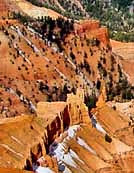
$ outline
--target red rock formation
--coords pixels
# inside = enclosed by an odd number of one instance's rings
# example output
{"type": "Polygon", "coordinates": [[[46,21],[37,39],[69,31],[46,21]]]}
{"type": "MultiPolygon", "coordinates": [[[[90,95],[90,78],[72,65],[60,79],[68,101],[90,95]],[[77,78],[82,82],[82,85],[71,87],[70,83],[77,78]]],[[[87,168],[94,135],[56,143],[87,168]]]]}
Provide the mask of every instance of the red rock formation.
{"type": "MultiPolygon", "coordinates": [[[[32,163],[36,162],[42,155],[44,160],[39,162],[43,166],[49,166],[51,170],[55,171],[55,173],[58,173],[57,160],[47,155],[49,145],[56,139],[57,142],[59,142],[58,137],[65,129],[71,125],[81,124],[82,129],[77,133],[77,137],[81,138],[98,153],[94,154],[90,152],[77,143],[75,138],[69,141],[67,147],[69,147],[79,155],[81,160],[83,160],[86,164],[82,165],[79,161],[77,164],[81,167],[84,168],[85,172],[91,171],[105,172],[105,170],[111,170],[111,173],[114,173],[116,159],[113,155],[117,154],[119,162],[116,163],[116,166],[120,165],[120,170],[132,170],[131,166],[133,159],[133,155],[131,156],[133,141],[132,135],[133,135],[132,129],[128,127],[128,121],[124,118],[120,116],[118,112],[107,106],[105,102],[105,89],[102,89],[102,93],[98,102],[97,107],[92,113],[96,115],[97,120],[112,138],[112,142],[108,143],[105,139],[105,134],[101,133],[92,126],[89,119],[88,112],[87,108],[83,102],[84,96],[82,90],[78,90],[76,95],[72,94],[68,95],[67,102],[51,102],[53,103],[42,102],[38,103],[37,110],[37,117],[33,116],[23,116],[14,118],[6,119],[1,120],[0,127],[0,151],[1,155],[0,159],[0,167],[16,167],[21,169],[25,167],[27,169],[32,170],[32,163]],[[128,152],[127,158],[124,152],[128,152]],[[128,157],[129,162],[125,161],[128,157]],[[121,151],[122,155],[118,156],[121,151]],[[125,140],[127,137],[127,141],[125,140]]],[[[75,169],[71,168],[71,170],[75,172],[75,169]]],[[[63,139],[67,134],[65,133],[63,139]]]]}
{"type": "MultiPolygon", "coordinates": [[[[90,94],[90,85],[96,84],[97,80],[101,80],[101,78],[103,71],[107,74],[113,74],[113,84],[118,78],[118,74],[117,65],[115,62],[113,72],[110,71],[111,67],[111,52],[109,45],[108,33],[106,28],[101,28],[98,21],[87,20],[75,25],[76,34],[72,32],[66,36],[65,41],[61,42],[61,44],[64,50],[62,55],[58,50],[58,48],[54,43],[52,46],[48,46],[34,31],[24,26],[15,20],[0,20],[1,25],[0,40],[0,56],[1,60],[0,69],[0,78],[3,88],[10,88],[18,93],[22,93],[22,97],[23,96],[33,103],[36,108],[37,101],[38,102],[49,100],[50,95],[50,101],[65,100],[66,96],[63,93],[63,89],[66,84],[70,91],[77,88],[84,88],[86,93],[90,94]],[[100,72],[98,66],[99,61],[102,64],[103,68],[100,72]],[[75,57],[75,61],[71,59],[70,55],[72,52],[75,57]],[[17,32],[16,26],[22,35],[17,32]],[[57,90],[55,93],[55,87],[57,90]],[[4,28],[1,26],[4,25],[4,28]],[[69,57],[66,59],[65,57],[69,57]]],[[[24,104],[26,111],[23,111],[23,113],[33,112],[30,109],[28,104],[26,104],[22,101],[21,103],[24,104]]],[[[22,109],[18,106],[15,116],[22,113],[22,109]]],[[[9,112],[6,117],[12,117],[13,115],[10,110],[12,108],[8,106],[9,112]]],[[[19,97],[15,99],[20,99],[19,95],[15,93],[14,96],[19,97]]],[[[5,101],[5,96],[1,98],[5,101]]]]}
{"type": "Polygon", "coordinates": [[[24,116],[8,119],[4,119],[1,121],[0,128],[1,135],[0,136],[0,150],[1,154],[0,161],[0,167],[11,167],[23,169],[24,165],[28,170],[32,170],[32,163],[36,162],[43,155],[46,161],[50,168],[56,172],[57,170],[56,164],[56,160],[47,156],[48,148],[51,143],[68,127],[71,125],[83,123],[89,123],[89,118],[87,109],[83,101],[83,96],[82,92],[78,91],[77,95],[69,94],[67,102],[51,102],[53,103],[42,102],[38,103],[37,110],[37,117],[33,116],[29,116],[23,115],[24,116]],[[17,122],[17,127],[16,125],[17,122]]]}
{"type": "Polygon", "coordinates": [[[101,92],[101,93],[96,104],[97,107],[101,107],[105,105],[106,103],[107,94],[106,96],[106,90],[105,86],[103,86],[101,92]]]}
{"type": "Polygon", "coordinates": [[[105,27],[101,27],[100,22],[96,20],[83,20],[85,21],[81,21],[80,23],[75,24],[74,29],[75,27],[75,34],[82,35],[87,32],[89,32],[94,35],[94,38],[98,38],[100,41],[104,43],[104,45],[110,44],[108,32],[108,29],[105,27]]]}
{"type": "Polygon", "coordinates": [[[68,111],[70,116],[70,125],[78,124],[83,123],[87,123],[87,125],[90,121],[89,120],[88,109],[84,103],[84,94],[83,90],[77,90],[77,94],[76,95],[72,94],[69,94],[67,100],[68,107],[68,111]]]}
{"type": "Polygon", "coordinates": [[[109,30],[105,27],[101,27],[103,28],[99,28],[98,31],[95,32],[95,36],[103,43],[105,44],[103,45],[107,45],[111,46],[110,43],[108,31],[109,30]]]}
{"type": "Polygon", "coordinates": [[[98,29],[100,26],[100,22],[95,20],[83,20],[85,21],[81,21],[80,23],[75,24],[74,28],[75,26],[75,32],[78,34],[80,34],[84,32],[98,29]]]}
{"type": "Polygon", "coordinates": [[[134,43],[130,42],[131,43],[125,43],[113,40],[111,40],[112,49],[113,53],[117,55],[118,56],[118,60],[122,67],[122,69],[127,77],[128,81],[133,84],[134,84],[134,74],[133,76],[134,72],[134,43]]]}

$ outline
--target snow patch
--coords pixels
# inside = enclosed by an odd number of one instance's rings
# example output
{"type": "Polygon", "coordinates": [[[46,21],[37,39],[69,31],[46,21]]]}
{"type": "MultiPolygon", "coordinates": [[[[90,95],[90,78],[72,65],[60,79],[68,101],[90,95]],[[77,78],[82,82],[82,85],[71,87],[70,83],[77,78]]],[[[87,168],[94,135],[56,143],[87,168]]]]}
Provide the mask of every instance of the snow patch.
{"type": "Polygon", "coordinates": [[[79,161],[84,164],[84,163],[75,152],[71,149],[70,148],[70,152],[71,156],[79,161]]]}
{"type": "Polygon", "coordinates": [[[50,149],[49,154],[52,155],[57,158],[57,161],[61,163],[61,160],[64,164],[65,163],[71,166],[76,168],[76,164],[72,158],[70,153],[67,153],[66,155],[65,150],[66,145],[64,142],[57,144],[57,147],[55,143],[51,145],[49,149],[50,149]]]}
{"type": "Polygon", "coordinates": [[[96,152],[90,147],[89,146],[84,140],[79,137],[77,139],[78,144],[82,146],[90,152],[96,155],[96,152]]]}
{"type": "Polygon", "coordinates": [[[73,138],[76,136],[76,133],[79,128],[80,130],[80,125],[76,125],[69,127],[69,128],[67,132],[68,132],[68,137],[73,138]]]}
{"type": "Polygon", "coordinates": [[[101,126],[99,122],[97,122],[97,119],[95,115],[94,114],[91,118],[91,120],[93,127],[94,127],[99,131],[104,134],[106,134],[106,132],[102,126],[101,126]]]}
{"type": "Polygon", "coordinates": [[[72,172],[69,168],[65,167],[65,169],[63,173],[72,173],[72,172]]]}
{"type": "Polygon", "coordinates": [[[48,167],[43,167],[39,166],[36,170],[35,173],[55,173],[48,167]]]}
{"type": "Polygon", "coordinates": [[[96,128],[97,130],[105,134],[106,134],[106,132],[98,122],[97,121],[96,128]]]}
{"type": "Polygon", "coordinates": [[[71,138],[74,138],[76,135],[77,130],[80,128],[80,125],[76,125],[69,127],[68,131],[67,129],[68,135],[61,143],[58,143],[54,142],[54,143],[50,145],[49,150],[49,154],[57,158],[58,164],[60,165],[64,165],[65,167],[64,173],[69,173],[69,172],[71,173],[66,166],[66,164],[70,166],[75,168],[77,167],[77,163],[74,160],[74,158],[78,160],[82,163],[84,162],[79,158],[79,157],[74,151],[67,147],[66,142],[68,140],[71,138]]]}

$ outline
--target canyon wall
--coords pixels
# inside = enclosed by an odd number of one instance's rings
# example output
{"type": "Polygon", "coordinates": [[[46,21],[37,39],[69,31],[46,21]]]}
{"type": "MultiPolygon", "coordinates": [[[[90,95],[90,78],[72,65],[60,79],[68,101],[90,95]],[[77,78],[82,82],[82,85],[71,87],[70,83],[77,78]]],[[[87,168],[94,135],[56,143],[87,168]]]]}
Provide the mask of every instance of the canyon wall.
{"type": "Polygon", "coordinates": [[[46,165],[50,167],[53,171],[58,172],[56,161],[54,158],[47,155],[49,148],[50,144],[64,131],[71,125],[83,123],[89,123],[88,111],[83,101],[83,91],[78,91],[76,95],[70,94],[68,97],[67,102],[52,102],[50,103],[46,102],[42,102],[38,103],[37,108],[37,117],[30,115],[23,115],[19,117],[3,119],[0,124],[0,133],[1,131],[0,140],[0,150],[1,154],[0,163],[0,167],[7,168],[17,168],[21,169],[25,168],[28,170],[32,170],[32,164],[34,163],[43,155],[46,160],[46,165]]]}
{"type": "Polygon", "coordinates": [[[127,77],[128,80],[133,86],[134,82],[134,74],[133,76],[134,70],[134,43],[132,42],[124,43],[126,42],[121,42],[113,40],[111,40],[112,49],[113,53],[117,55],[118,60],[120,63],[123,71],[127,77]]]}
{"type": "Polygon", "coordinates": [[[107,29],[103,27],[101,27],[99,21],[89,20],[81,21],[74,24],[75,25],[75,29],[65,36],[65,40],[60,39],[61,45],[64,51],[60,54],[58,46],[54,43],[46,41],[46,44],[40,37],[39,33],[35,32],[30,26],[26,27],[15,20],[10,20],[0,20],[0,56],[1,60],[0,69],[0,81],[2,87],[1,96],[2,102],[0,102],[0,110],[2,118],[18,116],[23,113],[28,114],[35,112],[35,108],[38,102],[49,100],[50,101],[56,101],[60,100],[65,101],[67,93],[74,92],[78,88],[84,88],[85,92],[85,95],[90,95],[95,88],[95,93],[99,93],[99,88],[96,89],[97,82],[101,82],[104,78],[106,83],[110,78],[113,85],[118,80],[118,63],[112,63],[112,59],[115,60],[115,58],[110,58],[112,57],[109,39],[107,29]],[[15,98],[19,103],[17,107],[15,106],[15,98]]]}
{"type": "Polygon", "coordinates": [[[86,33],[87,32],[91,32],[89,33],[95,37],[93,38],[96,38],[102,42],[103,44],[107,46],[108,45],[110,45],[109,35],[108,33],[108,29],[106,27],[102,27],[100,23],[100,21],[94,20],[83,20],[78,23],[75,23],[74,27],[75,33],[76,35],[80,35],[81,37],[81,35],[86,33]]]}

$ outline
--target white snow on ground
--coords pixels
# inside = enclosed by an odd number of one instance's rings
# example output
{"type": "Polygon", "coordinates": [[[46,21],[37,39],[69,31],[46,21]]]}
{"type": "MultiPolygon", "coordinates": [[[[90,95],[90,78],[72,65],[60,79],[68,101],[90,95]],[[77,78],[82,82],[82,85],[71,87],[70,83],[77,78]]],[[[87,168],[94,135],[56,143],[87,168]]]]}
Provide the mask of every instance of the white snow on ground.
{"type": "Polygon", "coordinates": [[[29,45],[31,46],[36,53],[40,52],[38,48],[29,40],[26,38],[20,30],[18,26],[14,27],[12,26],[11,28],[17,32],[19,36],[21,36],[28,44],[29,45]]]}
{"type": "MultiPolygon", "coordinates": [[[[69,127],[68,131],[67,129],[68,135],[61,143],[58,143],[54,142],[50,145],[49,150],[49,154],[52,156],[56,157],[58,162],[59,168],[61,165],[61,169],[63,165],[63,173],[72,173],[72,171],[65,165],[68,165],[72,167],[77,168],[77,162],[74,161],[74,159],[77,160],[83,164],[85,164],[84,163],[74,151],[66,145],[66,142],[71,138],[75,138],[76,136],[76,132],[79,130],[80,126],[81,125],[76,125],[69,127]]],[[[94,154],[96,154],[86,143],[84,140],[78,137],[78,140],[75,141],[79,143],[78,144],[84,147],[94,154]]],[[[48,168],[42,167],[38,166],[40,167],[35,168],[36,172],[37,173],[54,173],[48,168]]],[[[61,136],[62,138],[62,135],[61,136]]]]}
{"type": "Polygon", "coordinates": [[[19,55],[23,57],[30,66],[31,64],[31,63],[28,58],[24,55],[23,51],[21,50],[20,49],[15,42],[14,44],[13,42],[13,46],[19,53],[19,55]]]}
{"type": "Polygon", "coordinates": [[[58,68],[54,67],[55,71],[62,77],[65,79],[67,79],[67,78],[58,68]]]}
{"type": "Polygon", "coordinates": [[[96,155],[96,152],[90,147],[89,146],[84,140],[79,137],[77,139],[78,144],[82,146],[86,149],[92,153],[96,155]]]}
{"type": "Polygon", "coordinates": [[[36,170],[36,173],[54,173],[51,169],[47,167],[43,167],[39,166],[36,170]]]}
{"type": "Polygon", "coordinates": [[[57,144],[57,148],[55,145],[54,148],[52,143],[51,148],[50,154],[54,155],[56,157],[58,162],[62,161],[63,162],[73,167],[76,167],[76,163],[74,162],[72,157],[70,153],[68,152],[69,153],[65,154],[65,149],[66,145],[64,142],[57,144]]]}
{"type": "Polygon", "coordinates": [[[74,138],[78,129],[80,128],[80,125],[75,125],[70,127],[69,127],[68,131],[68,135],[70,138],[74,138]]]}
{"type": "Polygon", "coordinates": [[[13,89],[9,88],[6,90],[11,93],[17,95],[15,96],[19,97],[20,100],[28,104],[30,109],[36,111],[36,107],[32,102],[27,100],[24,95],[21,94],[20,97],[13,89]]]}
{"type": "Polygon", "coordinates": [[[38,35],[41,39],[42,37],[42,35],[37,32],[32,28],[29,26],[27,26],[27,29],[34,34],[38,35]]]}
{"type": "Polygon", "coordinates": [[[94,114],[91,119],[91,120],[93,127],[94,127],[99,131],[104,134],[106,134],[106,131],[104,129],[97,120],[96,116],[94,114]]]}
{"type": "Polygon", "coordinates": [[[72,173],[72,172],[69,168],[65,167],[65,169],[63,173],[72,173]]]}
{"type": "Polygon", "coordinates": [[[53,51],[57,53],[58,52],[58,48],[55,46],[52,47],[53,50],[55,50],[53,51]]]}
{"type": "Polygon", "coordinates": [[[71,148],[70,151],[71,156],[79,161],[84,164],[84,162],[80,159],[79,158],[79,157],[71,148]]]}
{"type": "Polygon", "coordinates": [[[60,164],[62,163],[65,167],[64,173],[70,173],[66,171],[68,170],[68,169],[65,164],[66,164],[75,168],[77,167],[77,165],[75,161],[72,159],[74,158],[78,160],[83,163],[83,162],[76,153],[72,150],[67,148],[66,143],[66,141],[70,139],[70,138],[74,138],[76,135],[77,130],[81,127],[79,125],[75,125],[71,127],[68,127],[70,128],[66,131],[68,132],[68,136],[64,139],[62,143],[56,144],[55,142],[50,146],[49,150],[49,154],[52,155],[57,158],[58,163],[60,164]],[[68,152],[65,151],[68,149],[68,152]]]}
{"type": "MultiPolygon", "coordinates": [[[[80,70],[79,72],[79,76],[83,79],[86,84],[89,83],[91,88],[93,87],[93,83],[89,80],[88,79],[80,70]]],[[[72,65],[73,69],[76,69],[76,65],[71,61],[71,59],[66,56],[67,57],[65,57],[68,62],[72,65]]],[[[63,56],[62,53],[61,55],[63,56]]]]}
{"type": "Polygon", "coordinates": [[[64,158],[61,158],[62,161],[68,165],[69,165],[75,168],[77,167],[77,165],[73,159],[73,158],[70,153],[66,153],[68,154],[64,154],[63,157],[64,158]]]}
{"type": "Polygon", "coordinates": [[[98,122],[97,121],[96,128],[97,130],[105,134],[106,134],[106,132],[98,122]]]}

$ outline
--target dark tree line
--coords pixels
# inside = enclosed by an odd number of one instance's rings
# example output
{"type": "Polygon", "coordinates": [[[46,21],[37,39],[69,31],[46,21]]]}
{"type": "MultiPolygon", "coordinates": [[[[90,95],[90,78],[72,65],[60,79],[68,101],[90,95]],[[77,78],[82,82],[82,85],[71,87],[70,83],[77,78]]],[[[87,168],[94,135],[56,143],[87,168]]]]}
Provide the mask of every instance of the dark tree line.
{"type": "Polygon", "coordinates": [[[65,20],[65,19],[60,17],[57,19],[56,20],[51,18],[52,17],[43,17],[38,21],[42,22],[41,30],[40,31],[43,36],[47,36],[48,40],[53,41],[57,41],[57,39],[63,40],[67,34],[68,34],[72,31],[74,30],[74,21],[72,20],[65,20]]]}

